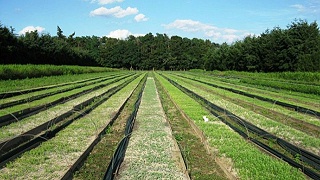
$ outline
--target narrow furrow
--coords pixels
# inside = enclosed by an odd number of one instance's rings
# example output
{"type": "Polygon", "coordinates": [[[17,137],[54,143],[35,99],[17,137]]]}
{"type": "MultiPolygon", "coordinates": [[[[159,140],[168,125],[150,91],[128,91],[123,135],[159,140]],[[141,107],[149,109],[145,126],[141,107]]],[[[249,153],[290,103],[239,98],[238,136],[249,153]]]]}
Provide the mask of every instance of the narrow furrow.
{"type": "Polygon", "coordinates": [[[218,85],[223,87],[227,87],[233,89],[250,93],[256,95],[266,97],[277,100],[284,101],[290,103],[294,102],[295,103],[300,106],[304,106],[310,108],[320,108],[319,97],[315,95],[306,94],[302,93],[298,93],[291,91],[272,91],[268,89],[261,89],[258,87],[253,86],[249,86],[245,84],[240,84],[232,81],[230,82],[223,81],[216,77],[208,76],[198,76],[194,74],[186,73],[177,73],[177,74],[191,78],[218,85]]]}

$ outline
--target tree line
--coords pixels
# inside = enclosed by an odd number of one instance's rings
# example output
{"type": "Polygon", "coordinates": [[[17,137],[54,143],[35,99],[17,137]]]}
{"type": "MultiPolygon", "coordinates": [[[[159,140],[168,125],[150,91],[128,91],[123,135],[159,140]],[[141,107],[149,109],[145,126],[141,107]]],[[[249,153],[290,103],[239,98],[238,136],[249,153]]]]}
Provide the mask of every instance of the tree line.
{"type": "Polygon", "coordinates": [[[0,24],[0,60],[1,64],[42,64],[65,65],[95,66],[99,65],[95,59],[95,53],[97,52],[97,48],[99,44],[99,38],[94,36],[90,37],[74,37],[75,33],[72,34],[67,37],[63,34],[63,32],[59,26],[57,28],[57,36],[52,36],[49,34],[39,34],[36,30],[31,32],[27,32],[23,35],[17,36],[19,35],[14,34],[14,30],[12,27],[8,28],[0,24]]]}
{"type": "Polygon", "coordinates": [[[40,34],[36,31],[32,32],[28,32],[24,35],[18,36],[14,34],[14,29],[5,27],[0,24],[0,56],[1,64],[34,64],[77,65],[101,66],[139,70],[185,70],[194,69],[217,70],[226,70],[268,72],[297,71],[320,71],[320,32],[316,22],[309,23],[304,20],[296,20],[283,29],[276,27],[271,30],[267,30],[259,36],[248,36],[242,40],[229,44],[225,43],[219,44],[206,40],[195,38],[192,39],[175,36],[170,37],[165,34],[155,34],[149,33],[143,36],[136,37],[132,35],[125,39],[118,39],[107,37],[88,36],[76,37],[74,33],[66,37],[59,26],[57,28],[57,36],[51,36],[48,34],[40,34]]]}
{"type": "Polygon", "coordinates": [[[283,29],[276,27],[271,30],[267,30],[259,36],[249,36],[240,41],[235,42],[231,45],[223,44],[218,48],[209,50],[205,59],[205,66],[210,70],[229,70],[246,71],[269,72],[298,71],[320,71],[320,32],[317,23],[315,22],[309,24],[305,21],[301,20],[296,20],[289,25],[288,24],[287,29],[283,29]]]}

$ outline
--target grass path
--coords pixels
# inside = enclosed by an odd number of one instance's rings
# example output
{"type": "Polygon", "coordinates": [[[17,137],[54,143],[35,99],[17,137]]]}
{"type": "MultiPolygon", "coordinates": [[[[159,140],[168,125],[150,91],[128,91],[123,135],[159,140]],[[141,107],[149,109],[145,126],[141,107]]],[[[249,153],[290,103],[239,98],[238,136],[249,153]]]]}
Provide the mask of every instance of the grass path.
{"type": "Polygon", "coordinates": [[[130,140],[124,161],[120,169],[118,179],[190,179],[185,173],[185,169],[182,165],[180,152],[172,135],[171,129],[168,123],[159,98],[154,79],[149,77],[147,80],[145,88],[142,97],[141,105],[140,105],[132,135],[130,140]]]}

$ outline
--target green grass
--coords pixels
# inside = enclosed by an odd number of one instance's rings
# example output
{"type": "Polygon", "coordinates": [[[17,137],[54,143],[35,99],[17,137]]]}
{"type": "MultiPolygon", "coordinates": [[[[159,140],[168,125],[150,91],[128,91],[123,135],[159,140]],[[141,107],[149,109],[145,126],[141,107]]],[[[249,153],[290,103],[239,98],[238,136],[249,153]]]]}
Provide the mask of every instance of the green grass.
{"type": "MultiPolygon", "coordinates": [[[[225,77],[237,77],[244,78],[242,77],[249,78],[247,77],[252,78],[266,79],[280,81],[293,81],[303,83],[316,84],[320,85],[320,72],[284,72],[264,73],[243,72],[233,71],[213,71],[203,72],[202,70],[202,74],[203,73],[220,76],[225,77]]],[[[200,72],[198,71],[190,71],[193,72],[200,72]]]]}
{"type": "Polygon", "coordinates": [[[115,71],[117,70],[109,68],[101,67],[95,67],[81,66],[59,65],[61,66],[53,65],[35,65],[31,64],[25,65],[14,64],[10,65],[0,65],[0,80],[19,79],[31,78],[35,78],[47,76],[69,75],[76,74],[93,73],[102,72],[106,72],[115,71]]]}
{"type": "Polygon", "coordinates": [[[77,74],[71,75],[51,76],[45,77],[33,78],[29,79],[29,78],[25,79],[9,80],[1,80],[0,83],[0,91],[1,93],[8,92],[26,90],[41,87],[53,86],[58,84],[71,83],[83,80],[92,78],[101,77],[119,74],[124,74],[128,72],[118,73],[120,72],[100,72],[102,73],[97,73],[77,74]]]}
{"type": "MultiPolygon", "coordinates": [[[[218,88],[213,87],[199,82],[175,76],[177,74],[170,74],[170,77],[173,77],[181,80],[182,81],[187,83],[196,87],[200,87],[206,91],[211,94],[215,94],[221,97],[222,98],[231,100],[237,104],[240,101],[248,103],[252,106],[253,106],[253,110],[255,106],[259,106],[262,107],[267,110],[271,110],[285,115],[291,117],[313,124],[317,126],[320,126],[320,122],[318,118],[316,117],[307,116],[307,115],[294,111],[278,105],[252,98],[241,95],[225,90],[218,88]]],[[[285,97],[281,97],[284,95],[279,93],[278,93],[276,98],[274,99],[278,100],[282,100],[285,101],[289,103],[293,103],[293,102],[287,101],[285,97]]],[[[301,103],[294,103],[307,108],[313,109],[317,110],[317,106],[306,105],[300,102],[301,103]]],[[[203,78],[199,76],[196,78],[204,82],[212,82],[212,84],[218,84],[215,82],[213,82],[207,79],[203,78]]],[[[265,91],[264,95],[262,91],[257,95],[259,95],[263,97],[274,98],[274,97],[266,95],[268,93],[266,92],[265,91]]],[[[254,93],[248,89],[249,90],[242,90],[249,93],[255,94],[257,93],[254,93]]],[[[229,85],[229,86],[224,85],[224,87],[233,88],[231,89],[236,89],[236,88],[229,85]]]]}
{"type": "MultiPolygon", "coordinates": [[[[69,89],[70,90],[74,88],[80,88],[81,86],[84,87],[84,86],[100,82],[103,80],[104,80],[113,76],[111,73],[110,76],[100,77],[99,78],[99,79],[90,78],[88,79],[84,79],[85,82],[81,81],[77,81],[70,83],[61,84],[61,86],[51,86],[53,88],[49,88],[42,90],[31,92],[21,93],[21,95],[17,95],[12,97],[10,97],[3,99],[0,100],[1,103],[6,103],[20,100],[27,99],[41,95],[48,94],[52,94],[61,91],[69,89]]],[[[51,87],[50,86],[46,86],[49,87],[51,87]]]]}
{"type": "Polygon", "coordinates": [[[142,91],[144,81],[142,81],[135,90],[122,111],[111,127],[106,130],[106,134],[102,137],[101,141],[96,145],[82,166],[79,171],[75,172],[73,179],[77,179],[81,180],[86,179],[102,179],[111,160],[117,146],[124,136],[125,132],[126,122],[132,112],[133,112],[135,103],[141,90],[142,91]]]}
{"type": "Polygon", "coordinates": [[[52,139],[43,143],[38,147],[24,153],[21,157],[10,163],[4,168],[0,170],[0,179],[60,179],[64,174],[84,151],[97,135],[108,123],[111,118],[119,109],[119,108],[129,96],[134,88],[135,88],[143,77],[142,75],[136,79],[118,92],[105,102],[86,116],[76,121],[60,132],[52,139]]]}
{"type": "Polygon", "coordinates": [[[216,156],[209,157],[209,154],[213,154],[208,152],[204,141],[196,132],[190,124],[189,120],[185,118],[171,100],[169,96],[161,85],[157,79],[156,83],[161,100],[164,110],[169,121],[175,138],[178,144],[187,166],[188,171],[191,179],[197,179],[202,180],[206,179],[211,180],[222,180],[227,179],[226,175],[218,164],[215,160],[216,156]]]}
{"type": "Polygon", "coordinates": [[[124,169],[120,169],[119,178],[122,179],[187,179],[182,170],[178,168],[177,158],[173,153],[175,150],[174,140],[172,136],[170,126],[168,124],[158,96],[155,84],[154,79],[148,78],[146,84],[142,97],[142,99],[135,122],[135,126],[128,146],[123,164],[124,169]]]}
{"type": "MultiPolygon", "coordinates": [[[[238,90],[265,97],[272,99],[279,100],[290,103],[290,104],[295,103],[307,104],[311,103],[315,104],[319,104],[320,98],[320,96],[314,94],[297,92],[290,90],[280,89],[281,84],[280,82],[279,87],[272,88],[268,86],[260,86],[257,84],[249,84],[241,83],[239,79],[218,78],[215,76],[208,76],[204,74],[196,73],[189,73],[185,72],[185,73],[180,72],[178,73],[173,73],[175,74],[179,74],[185,77],[187,77],[207,82],[221,86],[238,90]]],[[[290,86],[297,86],[294,84],[290,84],[290,86]]]]}
{"type": "Polygon", "coordinates": [[[221,97],[207,91],[199,88],[199,85],[192,85],[176,78],[172,78],[172,76],[169,77],[181,85],[185,87],[203,97],[213,103],[223,108],[224,108],[238,116],[245,119],[255,125],[265,130],[290,142],[308,150],[316,154],[319,152],[320,146],[320,139],[297,130],[291,127],[281,123],[265,117],[254,112],[246,109],[238,105],[223,99],[221,97]]]}
{"type": "Polygon", "coordinates": [[[220,72],[222,71],[211,71],[207,72],[189,72],[192,74],[206,76],[210,76],[211,78],[218,79],[225,82],[230,82],[234,84],[238,84],[247,85],[264,89],[267,89],[273,91],[278,91],[283,90],[296,92],[303,93],[308,93],[316,95],[320,95],[320,72],[294,72],[272,73],[252,73],[246,72],[226,71],[220,72]]]}
{"type": "MultiPolygon", "coordinates": [[[[24,119],[23,120],[0,128],[1,133],[0,136],[0,141],[3,140],[8,139],[28,131],[29,130],[42,124],[70,110],[76,105],[89,99],[93,97],[101,94],[112,88],[117,86],[126,81],[129,78],[127,78],[117,82],[100,89],[77,98],[67,102],[63,104],[60,104],[47,110],[43,111],[39,113],[24,119]]],[[[1,110],[0,110],[1,113],[3,111],[1,110]]],[[[111,81],[113,80],[108,80],[111,81]]]]}
{"type": "MultiPolygon", "coordinates": [[[[106,84],[117,79],[122,79],[120,78],[116,78],[114,79],[110,79],[100,83],[82,87],[80,88],[73,89],[73,90],[62,93],[57,94],[52,96],[49,96],[45,98],[30,102],[6,108],[0,110],[0,116],[1,116],[18,111],[22,110],[27,108],[34,107],[51,102],[52,102],[59,99],[63,97],[67,97],[74,94],[82,92],[86,90],[89,90],[97,86],[101,85],[106,84]]],[[[0,101],[1,103],[1,99],[0,101]]]]}
{"type": "Polygon", "coordinates": [[[226,125],[220,122],[217,118],[212,115],[193,99],[180,91],[166,80],[158,75],[157,77],[162,85],[166,88],[172,98],[178,105],[196,124],[203,132],[207,138],[210,144],[213,148],[218,150],[218,155],[226,157],[231,159],[240,179],[305,179],[305,176],[299,170],[294,168],[282,161],[269,156],[258,150],[259,149],[245,140],[239,135],[233,131],[226,125]],[[207,116],[211,122],[205,123],[202,118],[202,116],[207,116]]]}

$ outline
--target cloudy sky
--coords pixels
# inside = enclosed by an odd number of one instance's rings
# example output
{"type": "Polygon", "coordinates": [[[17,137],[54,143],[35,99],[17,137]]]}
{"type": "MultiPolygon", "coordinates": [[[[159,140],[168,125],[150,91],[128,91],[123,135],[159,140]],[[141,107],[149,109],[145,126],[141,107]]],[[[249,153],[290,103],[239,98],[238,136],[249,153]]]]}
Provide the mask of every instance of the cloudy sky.
{"type": "Polygon", "coordinates": [[[67,36],[75,32],[77,36],[106,36],[120,38],[124,38],[130,35],[140,36],[150,32],[154,34],[159,33],[165,33],[170,36],[175,35],[183,37],[208,39],[214,42],[221,43],[226,42],[230,43],[239,40],[248,35],[253,34],[259,35],[267,29],[271,29],[277,26],[284,28],[296,18],[306,20],[310,23],[311,22],[320,20],[320,0],[270,0],[268,1],[256,0],[148,0],[0,0],[0,21],[2,25],[15,27],[15,34],[20,34],[37,29],[41,33],[48,33],[54,36],[57,31],[57,26],[59,26],[67,36]]]}

